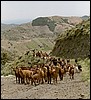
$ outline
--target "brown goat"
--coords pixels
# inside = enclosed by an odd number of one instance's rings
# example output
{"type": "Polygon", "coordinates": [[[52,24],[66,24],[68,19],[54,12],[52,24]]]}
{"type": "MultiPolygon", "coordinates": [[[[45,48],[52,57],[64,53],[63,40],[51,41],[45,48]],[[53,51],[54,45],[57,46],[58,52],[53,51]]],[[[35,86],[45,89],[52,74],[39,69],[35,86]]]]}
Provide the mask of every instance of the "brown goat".
{"type": "Polygon", "coordinates": [[[33,75],[33,71],[27,70],[23,70],[20,68],[19,67],[19,72],[20,76],[24,79],[24,84],[29,84],[30,82],[31,76],[33,75]]]}
{"type": "Polygon", "coordinates": [[[24,83],[24,78],[22,74],[20,74],[19,69],[20,68],[22,69],[23,70],[30,70],[31,68],[31,67],[19,67],[18,69],[18,67],[14,68],[13,67],[13,71],[15,72],[16,79],[16,83],[19,82],[20,83],[24,83]]]}
{"type": "Polygon", "coordinates": [[[59,68],[59,74],[60,80],[63,80],[63,76],[65,73],[65,68],[61,68],[63,67],[61,65],[59,68]]]}
{"type": "Polygon", "coordinates": [[[51,85],[51,71],[49,70],[51,70],[49,65],[45,65],[45,66],[47,69],[47,75],[48,85],[50,83],[51,85]]]}
{"type": "Polygon", "coordinates": [[[53,77],[53,82],[55,85],[55,81],[57,84],[57,80],[59,69],[57,66],[51,65],[50,66],[48,65],[44,66],[47,67],[47,73],[48,85],[50,83],[51,85],[51,80],[53,77]]]}
{"type": "Polygon", "coordinates": [[[71,66],[70,65],[69,70],[70,79],[74,79],[74,68],[75,67],[71,66]]]}
{"type": "Polygon", "coordinates": [[[37,73],[31,76],[31,84],[32,86],[34,82],[35,86],[36,86],[36,80],[40,85],[41,78],[39,73],[37,73]]]}
{"type": "Polygon", "coordinates": [[[18,68],[16,67],[17,68],[13,68],[14,73],[15,71],[16,83],[19,82],[20,84],[20,76],[18,68]]]}
{"type": "Polygon", "coordinates": [[[44,79],[46,83],[47,81],[47,68],[44,66],[42,69],[44,73],[44,79]]]}
{"type": "Polygon", "coordinates": [[[37,72],[40,74],[40,77],[42,81],[43,84],[44,82],[44,72],[42,68],[39,68],[37,72]]]}
{"type": "Polygon", "coordinates": [[[53,78],[53,82],[55,85],[55,81],[57,84],[58,73],[59,69],[58,66],[52,66],[51,73],[51,77],[53,78]]]}

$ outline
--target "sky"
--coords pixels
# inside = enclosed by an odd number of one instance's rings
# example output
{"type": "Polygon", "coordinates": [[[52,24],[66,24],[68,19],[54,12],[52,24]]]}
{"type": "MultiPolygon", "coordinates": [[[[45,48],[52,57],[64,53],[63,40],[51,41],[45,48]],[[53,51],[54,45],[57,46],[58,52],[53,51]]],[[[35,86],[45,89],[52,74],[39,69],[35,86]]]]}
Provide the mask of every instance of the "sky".
{"type": "Polygon", "coordinates": [[[32,20],[38,17],[53,16],[81,16],[79,17],[86,15],[90,16],[90,1],[1,1],[1,22],[4,23],[9,23],[7,24],[14,23],[18,23],[20,20],[22,24],[23,21],[27,21],[32,20]]]}

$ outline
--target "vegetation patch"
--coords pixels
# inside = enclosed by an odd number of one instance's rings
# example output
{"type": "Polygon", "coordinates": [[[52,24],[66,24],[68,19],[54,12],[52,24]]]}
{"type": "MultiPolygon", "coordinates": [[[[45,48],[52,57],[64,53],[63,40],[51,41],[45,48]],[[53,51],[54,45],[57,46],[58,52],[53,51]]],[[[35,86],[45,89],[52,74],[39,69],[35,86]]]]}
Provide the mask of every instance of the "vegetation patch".
{"type": "Polygon", "coordinates": [[[50,31],[54,31],[55,27],[56,26],[55,21],[53,21],[47,17],[38,17],[40,18],[36,18],[36,19],[32,21],[32,26],[43,26],[47,25],[49,27],[50,31]]]}
{"type": "Polygon", "coordinates": [[[63,57],[72,59],[81,58],[83,59],[89,56],[90,54],[90,19],[89,19],[85,21],[84,21],[81,23],[77,25],[75,26],[77,27],[70,29],[72,30],[68,30],[60,34],[60,35],[56,40],[55,46],[54,47],[52,51],[52,54],[55,56],[63,57]]]}
{"type": "Polygon", "coordinates": [[[85,60],[79,60],[78,62],[82,67],[82,80],[85,81],[90,81],[90,59],[88,58],[83,59],[85,60]]]}

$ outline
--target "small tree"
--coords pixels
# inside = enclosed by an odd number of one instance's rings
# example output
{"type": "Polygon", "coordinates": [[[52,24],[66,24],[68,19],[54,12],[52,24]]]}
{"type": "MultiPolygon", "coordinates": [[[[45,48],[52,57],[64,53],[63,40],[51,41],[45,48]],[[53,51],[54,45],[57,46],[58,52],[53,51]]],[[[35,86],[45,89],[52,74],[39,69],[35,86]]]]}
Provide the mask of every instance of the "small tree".
{"type": "Polygon", "coordinates": [[[6,65],[4,64],[8,61],[8,57],[7,53],[1,53],[1,64],[4,65],[6,65]]]}

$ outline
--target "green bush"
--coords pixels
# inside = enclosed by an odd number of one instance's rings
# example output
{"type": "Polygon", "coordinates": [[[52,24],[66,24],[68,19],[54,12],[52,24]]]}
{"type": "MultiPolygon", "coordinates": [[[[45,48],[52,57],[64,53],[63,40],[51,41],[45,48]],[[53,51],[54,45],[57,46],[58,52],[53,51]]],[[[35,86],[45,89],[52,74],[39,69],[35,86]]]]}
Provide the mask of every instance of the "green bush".
{"type": "Polygon", "coordinates": [[[56,26],[55,21],[53,21],[47,17],[40,17],[32,21],[32,26],[42,26],[47,25],[49,27],[50,31],[54,31],[55,27],[56,26]]]}
{"type": "Polygon", "coordinates": [[[32,26],[42,26],[47,25],[49,18],[47,17],[38,17],[40,18],[36,18],[36,19],[32,21],[32,26]]]}
{"type": "Polygon", "coordinates": [[[56,25],[54,21],[51,21],[47,23],[48,27],[49,27],[50,31],[54,31],[56,25]]]}
{"type": "Polygon", "coordinates": [[[82,60],[82,59],[77,62],[82,65],[82,79],[83,81],[87,81],[90,80],[90,59],[89,58],[85,58],[85,59],[82,60]]]}

